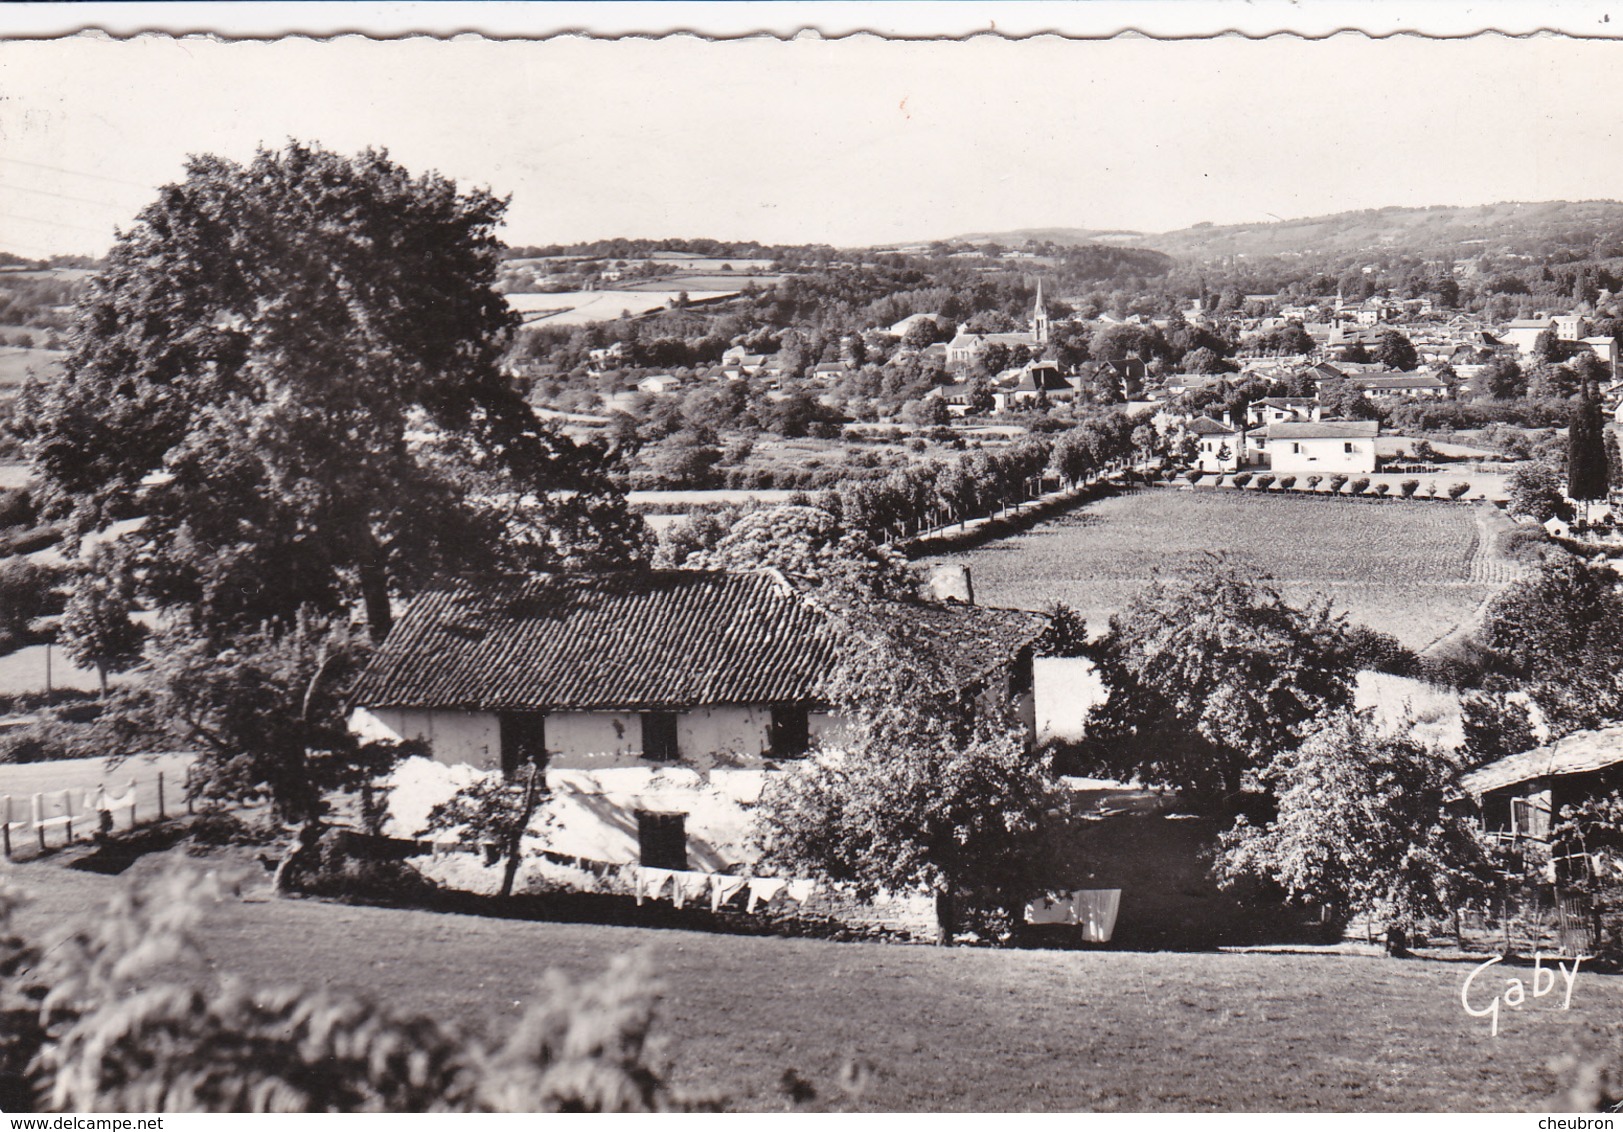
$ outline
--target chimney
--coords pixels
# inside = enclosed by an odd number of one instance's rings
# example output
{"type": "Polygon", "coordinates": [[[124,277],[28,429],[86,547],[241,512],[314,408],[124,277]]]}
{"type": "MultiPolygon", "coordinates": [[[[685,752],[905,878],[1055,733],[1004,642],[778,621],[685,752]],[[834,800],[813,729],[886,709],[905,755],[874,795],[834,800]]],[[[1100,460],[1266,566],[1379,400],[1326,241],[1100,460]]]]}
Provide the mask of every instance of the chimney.
{"type": "Polygon", "coordinates": [[[970,568],[966,564],[954,563],[933,563],[925,584],[925,596],[930,600],[938,602],[955,601],[970,605],[975,604],[970,568]]]}

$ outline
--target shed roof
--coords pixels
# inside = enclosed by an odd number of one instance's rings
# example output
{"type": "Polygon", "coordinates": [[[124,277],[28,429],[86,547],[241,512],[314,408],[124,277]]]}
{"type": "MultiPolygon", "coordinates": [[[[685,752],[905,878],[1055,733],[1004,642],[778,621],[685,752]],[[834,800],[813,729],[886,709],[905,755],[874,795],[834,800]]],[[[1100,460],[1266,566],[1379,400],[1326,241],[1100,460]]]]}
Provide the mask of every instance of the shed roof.
{"type": "Polygon", "coordinates": [[[1460,782],[1471,795],[1478,796],[1511,786],[1544,778],[1592,772],[1623,762],[1623,725],[1608,728],[1576,732],[1546,746],[1508,756],[1466,774],[1460,782]]]}
{"type": "MultiPolygon", "coordinates": [[[[363,706],[502,710],[596,710],[819,701],[845,650],[831,615],[772,573],[737,574],[681,570],[445,580],[415,597],[360,679],[352,701],[363,706]]],[[[948,678],[968,688],[1041,634],[1048,618],[1032,612],[946,604],[886,602],[886,619],[932,651],[948,678]]]]}

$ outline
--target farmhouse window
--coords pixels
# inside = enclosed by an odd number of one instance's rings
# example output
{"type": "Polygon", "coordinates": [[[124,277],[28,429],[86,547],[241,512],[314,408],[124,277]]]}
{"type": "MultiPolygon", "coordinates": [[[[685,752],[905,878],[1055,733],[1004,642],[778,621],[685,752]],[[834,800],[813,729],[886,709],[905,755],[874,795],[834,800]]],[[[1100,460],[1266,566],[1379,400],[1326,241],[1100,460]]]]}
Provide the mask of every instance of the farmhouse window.
{"type": "Polygon", "coordinates": [[[1344,442],[1344,453],[1349,454],[1355,453],[1357,449],[1354,443],[1350,442],[1344,442]]]}
{"type": "Polygon", "coordinates": [[[677,717],[675,713],[663,712],[648,712],[642,714],[643,745],[642,754],[645,759],[660,761],[673,761],[679,756],[677,737],[677,717]]]}
{"type": "Polygon", "coordinates": [[[505,713],[499,716],[500,745],[501,763],[504,774],[510,776],[532,761],[540,760],[544,763],[546,753],[545,738],[545,715],[537,712],[505,713]]]}
{"type": "Polygon", "coordinates": [[[790,757],[804,755],[810,744],[808,714],[804,705],[776,704],[771,707],[769,743],[771,753],[778,757],[790,757]]]}
{"type": "Polygon", "coordinates": [[[679,870],[688,869],[685,829],[685,814],[637,811],[639,852],[639,862],[643,867],[679,870]]]}

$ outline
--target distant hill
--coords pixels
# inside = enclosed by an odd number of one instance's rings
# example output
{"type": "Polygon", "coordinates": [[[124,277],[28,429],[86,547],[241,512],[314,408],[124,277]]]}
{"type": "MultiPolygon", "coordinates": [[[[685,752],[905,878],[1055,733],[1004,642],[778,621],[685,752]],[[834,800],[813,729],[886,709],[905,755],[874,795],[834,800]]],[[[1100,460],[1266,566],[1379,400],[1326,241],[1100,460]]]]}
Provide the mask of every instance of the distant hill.
{"type": "Polygon", "coordinates": [[[1148,234],[1081,229],[1030,229],[959,237],[960,241],[1019,247],[1029,239],[1066,243],[1106,243],[1154,249],[1185,260],[1207,260],[1230,256],[1309,255],[1337,256],[1368,252],[1406,252],[1430,258],[1463,258],[1484,253],[1541,255],[1567,248],[1602,258],[1623,254],[1623,201],[1556,201],[1533,203],[1510,202],[1477,206],[1389,207],[1299,219],[1228,225],[1201,224],[1172,232],[1148,234]]]}
{"type": "Polygon", "coordinates": [[[998,233],[980,233],[955,237],[952,242],[974,244],[997,244],[1010,248],[1020,248],[1029,241],[1053,244],[1057,246],[1075,246],[1100,243],[1141,243],[1144,239],[1144,233],[1120,230],[1096,230],[1072,228],[1027,228],[998,233]]]}

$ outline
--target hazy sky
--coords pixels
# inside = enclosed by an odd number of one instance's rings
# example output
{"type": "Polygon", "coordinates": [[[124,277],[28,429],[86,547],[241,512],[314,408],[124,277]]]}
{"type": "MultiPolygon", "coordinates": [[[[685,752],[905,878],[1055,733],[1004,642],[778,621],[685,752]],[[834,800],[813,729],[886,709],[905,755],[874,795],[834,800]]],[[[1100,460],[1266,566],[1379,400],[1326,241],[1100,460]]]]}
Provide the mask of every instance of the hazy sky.
{"type": "Polygon", "coordinates": [[[128,224],[159,184],[180,178],[187,153],[213,152],[240,159],[294,137],[344,151],[382,145],[411,170],[432,169],[512,197],[506,238],[513,243],[567,242],[609,236],[692,236],[851,245],[927,239],[980,231],[1051,225],[1160,231],[1199,222],[1261,221],[1367,207],[1623,197],[1623,162],[1611,81],[1623,60],[1623,43],[1555,38],[1382,39],[1346,34],[1327,41],[1226,39],[1185,42],[972,39],[966,42],[636,40],[523,42],[343,39],[240,43],[164,38],[0,41],[0,248],[26,255],[105,251],[115,224],[128,224]]]}

